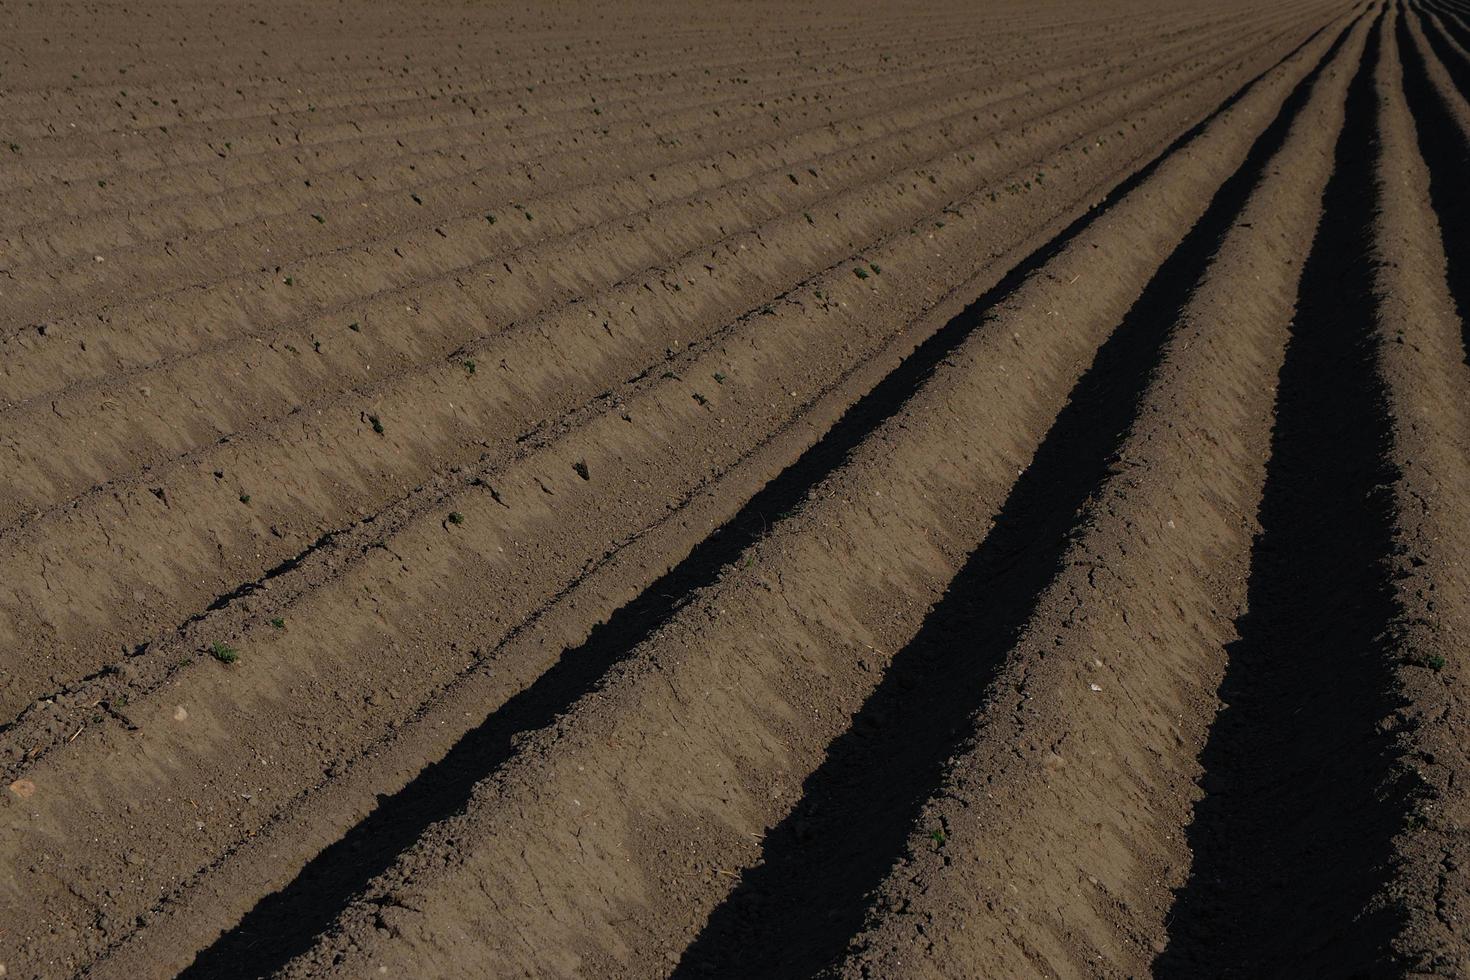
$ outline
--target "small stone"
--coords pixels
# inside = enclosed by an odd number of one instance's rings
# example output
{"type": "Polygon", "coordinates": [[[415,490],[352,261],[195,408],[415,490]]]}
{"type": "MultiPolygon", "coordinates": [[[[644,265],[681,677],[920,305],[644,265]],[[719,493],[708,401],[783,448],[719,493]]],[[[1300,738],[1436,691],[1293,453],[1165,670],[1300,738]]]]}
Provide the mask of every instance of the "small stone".
{"type": "Polygon", "coordinates": [[[174,720],[182,722],[188,719],[189,715],[186,709],[181,705],[176,707],[173,714],[174,720]]]}
{"type": "Polygon", "coordinates": [[[35,783],[31,780],[27,779],[17,779],[9,785],[9,790],[21,799],[27,799],[31,797],[35,794],[37,788],[35,783]]]}

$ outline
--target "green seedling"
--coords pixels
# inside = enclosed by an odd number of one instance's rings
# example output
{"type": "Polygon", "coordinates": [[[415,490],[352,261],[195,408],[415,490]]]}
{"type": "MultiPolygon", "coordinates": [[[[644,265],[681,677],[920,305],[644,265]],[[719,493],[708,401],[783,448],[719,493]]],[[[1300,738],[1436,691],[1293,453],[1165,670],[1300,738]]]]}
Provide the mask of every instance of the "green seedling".
{"type": "Polygon", "coordinates": [[[463,365],[467,372],[472,375],[476,373],[477,368],[476,363],[473,359],[467,359],[463,361],[463,365]]]}
{"type": "Polygon", "coordinates": [[[320,224],[324,224],[325,220],[323,216],[319,214],[312,214],[311,216],[316,222],[320,224]]]}
{"type": "Polygon", "coordinates": [[[936,828],[930,832],[929,836],[937,844],[942,846],[948,838],[942,828],[936,828]]]}
{"type": "Polygon", "coordinates": [[[239,657],[238,651],[216,640],[211,646],[209,651],[211,655],[218,661],[225,664],[232,664],[238,661],[239,657]]]}
{"type": "Polygon", "coordinates": [[[726,381],[726,376],[720,372],[716,372],[713,374],[713,378],[717,383],[722,384],[726,381]]]}
{"type": "Polygon", "coordinates": [[[869,275],[867,271],[861,267],[855,267],[853,271],[856,276],[861,280],[865,280],[869,278],[869,275]]]}
{"type": "Polygon", "coordinates": [[[463,524],[465,519],[461,512],[453,511],[448,514],[447,518],[448,522],[455,525],[459,525],[463,524]]]}
{"type": "Polygon", "coordinates": [[[239,496],[239,501],[243,504],[249,504],[251,500],[251,495],[247,493],[241,493],[239,496]]]}
{"type": "Polygon", "coordinates": [[[692,396],[697,403],[703,406],[708,404],[708,400],[705,396],[698,392],[693,392],[692,396]]]}
{"type": "Polygon", "coordinates": [[[285,285],[289,287],[294,285],[294,278],[290,276],[286,276],[283,281],[285,285]]]}
{"type": "Polygon", "coordinates": [[[369,415],[368,419],[374,432],[377,434],[382,435],[385,430],[383,425],[379,417],[375,415],[369,415]]]}
{"type": "Polygon", "coordinates": [[[285,629],[285,620],[281,617],[275,617],[270,620],[270,624],[277,629],[285,629]]]}
{"type": "Polygon", "coordinates": [[[1440,671],[1446,666],[1447,662],[1443,656],[1436,654],[1430,654],[1425,659],[1425,665],[1436,671],[1440,671]]]}

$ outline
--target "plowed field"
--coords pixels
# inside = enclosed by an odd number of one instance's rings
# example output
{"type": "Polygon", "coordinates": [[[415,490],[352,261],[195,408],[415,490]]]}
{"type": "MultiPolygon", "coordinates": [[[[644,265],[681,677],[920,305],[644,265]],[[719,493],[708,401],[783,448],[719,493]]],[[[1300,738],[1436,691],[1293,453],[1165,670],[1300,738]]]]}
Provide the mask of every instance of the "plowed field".
{"type": "Polygon", "coordinates": [[[1470,5],[1462,0],[924,0],[920,4],[275,2],[0,0],[0,977],[1126,977],[1470,976],[1470,5]]]}

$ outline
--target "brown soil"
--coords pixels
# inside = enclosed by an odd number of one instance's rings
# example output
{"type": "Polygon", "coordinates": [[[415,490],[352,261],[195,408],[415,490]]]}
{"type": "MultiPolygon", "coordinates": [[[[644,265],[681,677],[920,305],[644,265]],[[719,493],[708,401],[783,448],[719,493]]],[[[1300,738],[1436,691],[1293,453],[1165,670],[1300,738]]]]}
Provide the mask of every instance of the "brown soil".
{"type": "Polygon", "coordinates": [[[0,4],[0,816],[0,977],[513,976],[1470,976],[1470,720],[1460,699],[1470,615],[1470,11],[1462,0],[928,2],[902,9],[834,5],[180,4],[0,4]]]}

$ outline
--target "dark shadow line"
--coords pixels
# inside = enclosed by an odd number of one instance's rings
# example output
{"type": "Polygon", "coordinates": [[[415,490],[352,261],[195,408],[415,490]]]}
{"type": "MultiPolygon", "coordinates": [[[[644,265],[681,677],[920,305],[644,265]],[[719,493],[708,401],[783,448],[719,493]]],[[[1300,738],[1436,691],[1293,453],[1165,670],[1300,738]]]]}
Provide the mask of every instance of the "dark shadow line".
{"type": "Polygon", "coordinates": [[[431,763],[395,794],[380,796],[377,808],[306,864],[289,884],[265,897],[232,928],[203,950],[181,976],[189,978],[253,978],[269,975],[309,948],[351,898],[391,865],[428,827],[463,810],[475,786],[513,756],[515,735],[547,726],[595,687],[609,670],[659,627],[696,591],[714,582],[723,568],[765,533],[771,520],[799,505],[812,489],[840,466],[855,446],[901,407],[934,370],[982,322],[985,313],[1055,255],[1101,213],[1148,178],[1162,163],[1268,74],[1327,30],[1325,24],[1174,140],[1156,157],[1115,186],[1099,203],[1014,267],[995,285],[929,337],[843,414],[830,430],[683,559],[595,628],[581,645],[563,652],[556,664],[467,733],[438,761],[431,763]]]}
{"type": "Polygon", "coordinates": [[[1390,657],[1382,639],[1396,611],[1388,576],[1392,542],[1390,431],[1384,384],[1377,371],[1372,263],[1378,142],[1375,76],[1384,24],[1380,13],[1351,86],[1319,223],[1299,286],[1298,309],[1278,382],[1276,417],[1248,583],[1247,612],[1240,617],[1219,694],[1222,703],[1201,756],[1204,792],[1186,836],[1194,862],[1171,911],[1168,944],[1153,966],[1160,980],[1268,976],[1354,977],[1387,975],[1400,916],[1391,908],[1370,909],[1405,813],[1390,785],[1391,743],[1375,725],[1395,708],[1390,657]]]}
{"type": "MultiPolygon", "coordinates": [[[[1446,103],[1429,78],[1425,59],[1407,31],[1407,10],[1399,21],[1398,44],[1403,70],[1403,88],[1416,129],[1418,149],[1429,171],[1430,198],[1438,219],[1447,272],[1446,281],[1461,323],[1462,349],[1466,363],[1470,363],[1470,175],[1470,138],[1458,127],[1446,103]]],[[[1445,43],[1433,24],[1419,12],[1415,13],[1431,49],[1462,92],[1470,93],[1470,64],[1466,64],[1445,43]]]]}
{"type": "Polygon", "coordinates": [[[674,977],[808,977],[839,959],[864,920],[868,895],[904,854],[919,811],[941,785],[948,762],[1000,664],[1059,568],[1079,512],[1106,477],[1136,415],[1180,313],[1308,97],[1320,73],[1344,43],[1350,26],[1292,92],[1173,252],[1159,266],[1127,314],[1105,340],[1005,501],[990,532],[967,560],[912,640],[899,652],[846,731],[832,742],[821,765],[804,781],[802,797],[790,814],[766,835],[759,864],[747,872],[683,956],[674,977]]]}

